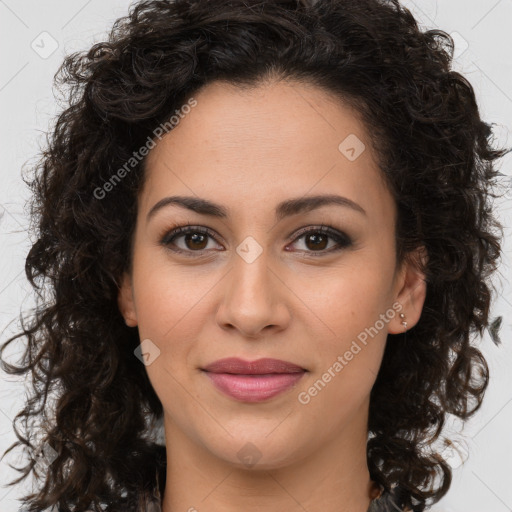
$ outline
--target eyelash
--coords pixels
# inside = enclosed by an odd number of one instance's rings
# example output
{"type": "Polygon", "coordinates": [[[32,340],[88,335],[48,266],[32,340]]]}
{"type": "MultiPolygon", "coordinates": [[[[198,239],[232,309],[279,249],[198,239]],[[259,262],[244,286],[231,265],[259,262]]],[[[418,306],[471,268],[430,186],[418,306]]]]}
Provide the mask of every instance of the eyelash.
{"type": "MultiPolygon", "coordinates": [[[[316,257],[336,252],[349,247],[353,244],[349,236],[330,227],[325,225],[315,227],[309,227],[300,230],[292,241],[292,243],[309,234],[320,234],[327,235],[337,243],[337,247],[333,249],[318,251],[304,251],[310,256],[316,257]]],[[[176,238],[190,233],[208,235],[218,243],[216,239],[215,233],[208,228],[188,225],[186,226],[180,226],[165,233],[159,243],[172,251],[178,253],[184,253],[192,257],[200,257],[206,249],[194,251],[171,247],[176,238]],[[195,255],[192,253],[200,253],[195,255]]]]}

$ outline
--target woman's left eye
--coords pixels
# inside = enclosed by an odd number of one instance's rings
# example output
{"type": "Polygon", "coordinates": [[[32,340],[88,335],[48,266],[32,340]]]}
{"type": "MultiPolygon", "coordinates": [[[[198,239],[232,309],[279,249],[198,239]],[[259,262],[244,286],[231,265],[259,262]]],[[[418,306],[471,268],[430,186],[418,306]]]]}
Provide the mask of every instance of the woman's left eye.
{"type": "Polygon", "coordinates": [[[312,252],[314,257],[315,253],[331,253],[346,248],[352,245],[352,241],[349,236],[328,226],[321,226],[318,228],[307,228],[299,232],[294,240],[299,240],[304,238],[304,244],[306,248],[312,250],[304,252],[312,252]],[[328,250],[323,250],[328,247],[328,240],[330,239],[334,241],[334,247],[331,245],[328,250]]]}
{"type": "MultiPolygon", "coordinates": [[[[304,239],[303,245],[307,248],[303,251],[311,255],[316,256],[337,251],[352,245],[352,240],[347,235],[328,226],[323,225],[315,228],[306,228],[300,231],[295,237],[292,243],[304,239]],[[329,239],[334,242],[334,249],[332,243],[329,247],[329,239]]],[[[161,244],[175,252],[182,253],[200,253],[208,249],[209,238],[216,240],[215,234],[207,228],[201,227],[188,226],[186,227],[178,227],[165,234],[161,240],[161,244]],[[180,246],[176,241],[182,239],[184,245],[180,246]]]]}

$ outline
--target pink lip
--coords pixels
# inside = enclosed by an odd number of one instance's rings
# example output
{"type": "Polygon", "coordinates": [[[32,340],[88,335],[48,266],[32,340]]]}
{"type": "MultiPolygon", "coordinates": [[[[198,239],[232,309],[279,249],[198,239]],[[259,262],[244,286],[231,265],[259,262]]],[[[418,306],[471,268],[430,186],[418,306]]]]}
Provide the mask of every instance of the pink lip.
{"type": "Polygon", "coordinates": [[[228,358],[214,362],[203,369],[216,387],[225,394],[240,401],[251,402],[261,402],[279,394],[294,386],[307,371],[297,365],[280,360],[266,358],[251,362],[235,358],[228,358]]]}

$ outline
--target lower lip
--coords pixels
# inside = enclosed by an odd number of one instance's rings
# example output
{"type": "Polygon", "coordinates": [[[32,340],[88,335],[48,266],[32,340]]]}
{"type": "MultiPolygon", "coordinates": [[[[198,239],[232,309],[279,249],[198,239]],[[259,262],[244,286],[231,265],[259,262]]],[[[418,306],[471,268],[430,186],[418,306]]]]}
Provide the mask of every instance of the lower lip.
{"type": "Polygon", "coordinates": [[[306,371],[283,374],[245,375],[205,372],[217,388],[227,395],[237,400],[245,402],[260,402],[271,398],[291,388],[301,379],[306,371]]]}

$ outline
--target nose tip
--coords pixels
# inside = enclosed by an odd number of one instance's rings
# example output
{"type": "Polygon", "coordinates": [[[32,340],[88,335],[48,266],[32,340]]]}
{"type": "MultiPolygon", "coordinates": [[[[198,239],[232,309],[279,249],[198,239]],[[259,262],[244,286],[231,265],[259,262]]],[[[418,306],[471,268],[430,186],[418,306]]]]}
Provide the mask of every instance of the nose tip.
{"type": "MultiPolygon", "coordinates": [[[[263,250],[258,256],[249,263],[246,258],[240,257],[232,269],[226,283],[220,306],[217,310],[217,323],[224,328],[236,328],[243,337],[253,339],[258,338],[272,330],[281,330],[287,325],[291,316],[285,303],[284,287],[273,271],[268,266],[263,250]]],[[[242,254],[253,256],[260,251],[255,251],[251,241],[247,241],[247,252],[242,254]]]]}
{"type": "Polygon", "coordinates": [[[244,338],[253,339],[260,338],[264,330],[266,334],[266,332],[277,327],[277,325],[272,324],[261,327],[261,323],[254,323],[253,327],[247,326],[245,323],[243,328],[238,325],[237,330],[242,334],[244,338]]]}

